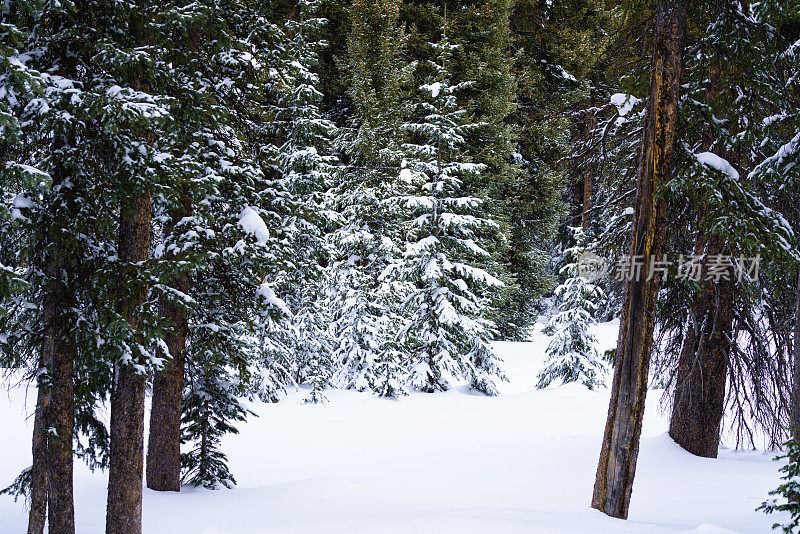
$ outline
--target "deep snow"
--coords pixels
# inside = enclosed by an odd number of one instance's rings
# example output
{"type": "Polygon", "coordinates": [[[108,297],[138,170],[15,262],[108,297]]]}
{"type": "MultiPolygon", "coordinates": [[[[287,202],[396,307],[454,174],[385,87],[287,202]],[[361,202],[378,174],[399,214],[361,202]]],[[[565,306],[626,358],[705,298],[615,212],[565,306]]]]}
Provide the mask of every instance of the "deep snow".
{"type": "MultiPolygon", "coordinates": [[[[608,391],[590,392],[575,384],[534,391],[547,340],[538,334],[531,343],[497,343],[510,381],[500,386],[501,395],[490,399],[458,387],[441,394],[413,394],[394,402],[350,391],[328,391],[326,405],[301,404],[305,392],[294,392],[278,404],[252,404],[257,414],[224,442],[238,487],[213,491],[185,487],[180,493],[144,492],[144,534],[367,533],[649,533],[767,533],[774,519],[754,510],[778,484],[778,463],[770,461],[775,453],[722,450],[717,460],[694,458],[667,438],[667,418],[659,412],[660,391],[650,391],[629,521],[614,520],[588,507],[609,399],[608,391]]],[[[30,435],[36,391],[17,387],[7,393],[7,400],[0,401],[0,426],[6,433],[0,445],[0,485],[11,481],[30,461],[30,435]]],[[[77,533],[96,534],[104,532],[106,476],[76,462],[75,483],[77,533]]],[[[27,514],[22,503],[0,496],[0,533],[24,533],[27,514]]],[[[617,324],[604,324],[597,331],[601,351],[615,344],[617,324]]]]}

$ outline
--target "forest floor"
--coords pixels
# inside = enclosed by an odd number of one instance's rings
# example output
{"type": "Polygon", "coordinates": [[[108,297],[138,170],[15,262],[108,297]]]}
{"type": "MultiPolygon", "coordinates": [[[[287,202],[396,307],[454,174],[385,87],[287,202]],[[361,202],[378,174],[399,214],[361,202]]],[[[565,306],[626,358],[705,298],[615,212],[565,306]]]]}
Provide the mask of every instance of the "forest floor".
{"type": "MultiPolygon", "coordinates": [[[[534,387],[547,339],[537,334],[531,343],[497,343],[510,382],[501,384],[501,395],[491,399],[457,387],[440,395],[416,393],[399,400],[386,400],[350,391],[328,391],[328,404],[302,405],[306,391],[294,392],[278,404],[253,403],[256,414],[223,444],[238,484],[234,489],[206,490],[186,487],[179,493],[144,492],[144,534],[421,533],[638,533],[767,533],[777,516],[768,517],[754,510],[778,484],[779,475],[773,452],[720,450],[720,459],[700,459],[681,450],[667,435],[668,418],[659,410],[661,391],[650,391],[629,521],[610,519],[589,506],[609,398],[607,389],[593,392],[574,384],[537,391],[534,387]]],[[[0,484],[6,485],[30,462],[30,437],[35,390],[16,387],[0,403],[0,484]]],[[[76,523],[79,534],[104,533],[107,476],[75,463],[76,523]]],[[[25,532],[26,515],[23,503],[0,496],[0,534],[25,532]]],[[[600,349],[614,346],[618,326],[613,322],[598,327],[600,349]]]]}

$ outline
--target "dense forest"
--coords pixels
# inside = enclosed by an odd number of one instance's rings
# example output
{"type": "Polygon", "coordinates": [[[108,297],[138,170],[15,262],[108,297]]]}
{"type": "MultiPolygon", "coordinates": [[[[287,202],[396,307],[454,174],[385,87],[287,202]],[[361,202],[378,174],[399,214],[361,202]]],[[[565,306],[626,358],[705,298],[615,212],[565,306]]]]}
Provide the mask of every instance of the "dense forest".
{"type": "Polygon", "coordinates": [[[591,505],[614,518],[628,517],[648,388],[661,388],[672,440],[693,455],[715,459],[724,434],[730,447],[786,450],[785,483],[763,510],[792,512],[786,532],[798,532],[800,484],[800,26],[800,4],[794,0],[143,0],[5,0],[0,9],[0,360],[8,384],[28,383],[36,389],[31,465],[1,485],[29,506],[28,534],[75,534],[74,460],[108,473],[106,534],[141,534],[143,485],[155,491],[180,491],[182,484],[221,489],[236,484],[222,441],[251,417],[251,402],[278,402],[298,388],[308,403],[325,403],[333,390],[356,390],[387,398],[448,391],[458,381],[475,393],[494,397],[506,375],[495,341],[526,341],[539,320],[550,340],[537,386],[574,382],[593,390],[609,382],[610,402],[591,505]],[[619,320],[617,349],[600,353],[592,328],[619,320]]]}

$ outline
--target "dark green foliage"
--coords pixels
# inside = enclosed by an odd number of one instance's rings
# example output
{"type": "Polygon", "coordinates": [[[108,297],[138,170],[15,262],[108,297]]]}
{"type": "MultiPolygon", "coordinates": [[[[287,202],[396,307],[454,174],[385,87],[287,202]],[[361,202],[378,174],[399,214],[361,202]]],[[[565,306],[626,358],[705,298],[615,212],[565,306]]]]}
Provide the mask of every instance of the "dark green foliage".
{"type": "Polygon", "coordinates": [[[245,391],[241,384],[223,364],[212,356],[207,358],[195,358],[188,371],[187,390],[184,397],[183,410],[182,444],[190,445],[189,451],[181,454],[182,482],[211,489],[215,489],[222,486],[229,488],[237,482],[228,469],[226,456],[221,450],[221,439],[223,435],[239,433],[234,424],[245,420],[247,416],[253,414],[238,399],[245,391]]]}
{"type": "Polygon", "coordinates": [[[777,523],[773,524],[773,529],[780,529],[786,534],[792,534],[800,531],[800,443],[792,439],[785,443],[785,454],[777,457],[776,461],[787,461],[786,465],[782,466],[779,470],[782,474],[781,478],[784,482],[769,494],[780,497],[765,502],[757,509],[767,514],[778,512],[789,512],[789,522],[783,524],[777,523]]]}
{"type": "Polygon", "coordinates": [[[28,499],[31,487],[31,481],[32,467],[25,468],[9,486],[1,490],[0,491],[0,495],[8,495],[13,497],[16,502],[21,497],[26,500],[28,499]]]}

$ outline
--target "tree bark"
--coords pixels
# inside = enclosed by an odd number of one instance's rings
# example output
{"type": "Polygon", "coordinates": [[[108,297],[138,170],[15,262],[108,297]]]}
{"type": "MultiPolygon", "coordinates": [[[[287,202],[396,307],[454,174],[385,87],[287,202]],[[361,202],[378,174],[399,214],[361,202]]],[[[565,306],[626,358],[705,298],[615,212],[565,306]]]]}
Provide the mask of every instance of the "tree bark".
{"type": "MultiPolygon", "coordinates": [[[[143,429],[146,376],[138,372],[131,365],[121,365],[117,368],[114,386],[111,397],[111,429],[110,462],[106,527],[106,534],[142,534],[143,429]]],[[[149,256],[151,224],[150,192],[135,192],[129,199],[125,199],[121,207],[118,243],[118,252],[121,262],[132,263],[145,261],[149,256]]],[[[137,310],[146,297],[146,288],[139,288],[120,296],[120,312],[136,332],[142,326],[137,316],[137,310]]]]}
{"type": "MultiPolygon", "coordinates": [[[[184,376],[185,347],[187,331],[187,319],[183,308],[167,302],[161,302],[160,307],[161,316],[169,323],[173,330],[165,336],[165,342],[169,350],[171,358],[164,370],[154,377],[148,444],[146,479],[148,488],[159,491],[180,491],[180,432],[184,376]]],[[[172,286],[182,293],[187,293],[189,284],[185,275],[177,275],[174,280],[172,286]]],[[[173,215],[171,228],[180,221],[188,210],[181,210],[173,215]]]]}
{"type": "Polygon", "coordinates": [[[666,205],[654,195],[669,178],[678,117],[678,109],[686,17],[686,3],[680,0],[659,0],[656,15],[655,42],[644,135],[637,172],[637,192],[630,251],[631,258],[644,258],[640,277],[633,277],[627,282],[619,336],[611,399],[591,506],[613,517],[627,518],[637,460],[645,402],[652,345],[655,308],[659,287],[660,276],[652,275],[649,261],[651,257],[659,259],[662,255],[666,205]]]}
{"type": "MultiPolygon", "coordinates": [[[[71,296],[65,275],[70,268],[60,256],[66,247],[62,246],[61,233],[74,213],[74,199],[71,195],[72,187],[65,187],[65,170],[57,167],[54,172],[53,198],[48,215],[51,221],[44,238],[45,254],[42,268],[45,278],[42,300],[42,337],[40,349],[40,377],[38,382],[37,409],[34,421],[32,479],[31,494],[32,498],[28,529],[29,533],[42,531],[46,513],[49,534],[74,534],[73,463],[74,396],[73,373],[75,350],[69,337],[73,327],[70,323],[71,296]]],[[[53,147],[59,149],[68,143],[62,136],[56,136],[53,147]]]]}
{"type": "MultiPolygon", "coordinates": [[[[790,404],[790,438],[800,444],[800,271],[798,271],[798,283],[795,307],[795,318],[792,347],[793,355],[792,382],[790,404]]],[[[800,502],[800,498],[793,495],[789,497],[789,503],[796,503],[800,502]]],[[[795,462],[800,461],[796,458],[790,459],[795,462]]]]}
{"type": "MultiPolygon", "coordinates": [[[[593,180],[593,173],[594,169],[585,169],[583,173],[582,217],[582,228],[587,231],[590,221],[589,213],[592,208],[593,202],[593,191],[594,187],[593,180]]],[[[594,112],[584,118],[582,126],[582,140],[586,142],[590,139],[593,131],[596,126],[597,119],[594,112]]]]}
{"type": "MultiPolygon", "coordinates": [[[[37,401],[34,422],[32,445],[32,457],[29,518],[27,534],[42,534],[45,526],[47,509],[47,485],[48,481],[47,466],[47,454],[45,430],[50,426],[47,422],[47,412],[50,401],[48,386],[40,379],[38,384],[37,401]]],[[[42,361],[40,369],[47,365],[42,361]]]]}
{"type": "Polygon", "coordinates": [[[790,419],[791,437],[800,443],[800,272],[798,272],[798,285],[795,307],[795,318],[793,338],[793,375],[790,408],[790,419]]]}
{"type": "MultiPolygon", "coordinates": [[[[690,321],[679,359],[669,433],[673,440],[690,453],[701,457],[716,458],[718,454],[721,423],[724,411],[726,384],[729,357],[732,343],[734,282],[735,274],[732,267],[728,272],[730,279],[721,279],[717,282],[708,279],[701,282],[699,293],[693,297],[690,321]]],[[[698,230],[693,251],[696,256],[704,255],[708,258],[725,253],[733,257],[733,252],[720,237],[708,234],[702,227],[702,221],[707,212],[708,199],[702,199],[697,210],[698,230]]],[[[721,90],[721,69],[719,64],[710,64],[709,69],[707,94],[709,102],[713,102],[721,90]]],[[[708,131],[703,142],[704,150],[710,150],[715,141],[712,131],[708,131]]],[[[721,9],[730,8],[729,4],[723,2],[721,9]]]]}
{"type": "Polygon", "coordinates": [[[45,340],[44,351],[45,360],[51,362],[49,371],[50,385],[50,398],[47,421],[53,430],[46,431],[46,440],[49,481],[47,486],[48,504],[48,533],[53,534],[75,534],[74,515],[73,486],[73,452],[72,447],[74,419],[74,399],[73,376],[74,355],[69,342],[64,339],[65,333],[70,331],[66,312],[66,289],[61,278],[61,269],[56,259],[52,257],[47,269],[51,287],[44,301],[45,340]]]}
{"type": "MultiPolygon", "coordinates": [[[[675,442],[692,454],[703,457],[716,458],[718,453],[721,421],[724,413],[725,393],[734,310],[732,304],[734,285],[733,279],[716,282],[704,280],[699,293],[694,300],[691,320],[682,349],[677,370],[675,392],[669,434],[675,442]]],[[[713,236],[705,243],[704,232],[699,232],[695,254],[719,255],[726,249],[721,239],[713,236]]],[[[730,276],[736,276],[731,269],[730,276]]]]}

